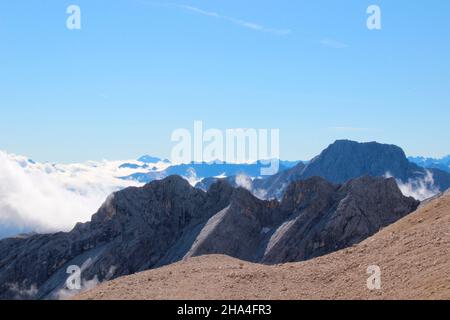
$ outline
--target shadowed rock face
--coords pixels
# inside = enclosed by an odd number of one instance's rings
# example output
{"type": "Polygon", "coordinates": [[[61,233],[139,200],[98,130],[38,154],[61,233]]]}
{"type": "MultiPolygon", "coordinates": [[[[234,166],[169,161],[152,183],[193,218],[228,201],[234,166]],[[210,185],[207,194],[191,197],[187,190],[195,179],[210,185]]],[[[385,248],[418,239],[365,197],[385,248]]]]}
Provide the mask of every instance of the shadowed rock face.
{"type": "Polygon", "coordinates": [[[102,281],[171,263],[187,257],[213,253],[221,253],[249,261],[272,263],[306,260],[357,243],[412,211],[418,206],[418,202],[402,195],[393,179],[373,178],[366,177],[351,181],[343,185],[334,185],[320,178],[314,178],[289,185],[282,202],[257,200],[250,192],[241,188],[234,189],[225,181],[219,181],[211,186],[207,192],[192,187],[180,177],[173,176],[163,180],[153,182],[141,188],[129,188],[113,194],[92,218],[91,222],[77,225],[71,232],[13,238],[0,241],[0,298],[55,298],[63,287],[68,276],[66,272],[68,266],[77,265],[81,267],[83,280],[102,281]]]}
{"type": "Polygon", "coordinates": [[[364,177],[359,179],[350,181],[343,185],[333,185],[320,178],[314,178],[304,181],[297,182],[290,185],[281,204],[283,211],[292,212],[289,220],[274,232],[267,246],[262,262],[271,263],[291,262],[306,260],[332,252],[358,243],[377,232],[382,228],[391,224],[417,208],[419,202],[409,198],[405,198],[399,190],[394,179],[364,177]]]}
{"type": "Polygon", "coordinates": [[[404,152],[400,147],[393,145],[382,144],[374,142],[366,143],[362,143],[346,140],[338,140],[323,151],[320,155],[313,159],[307,164],[300,163],[295,167],[264,179],[255,180],[252,187],[256,190],[264,191],[266,199],[276,198],[281,199],[286,189],[291,182],[308,179],[315,176],[319,176],[333,183],[344,183],[352,179],[367,175],[377,177],[382,177],[387,174],[405,183],[411,180],[424,179],[427,175],[427,171],[433,175],[435,186],[441,191],[447,190],[450,186],[450,174],[438,169],[425,169],[413,163],[409,162],[404,152]]]}
{"type": "Polygon", "coordinates": [[[66,270],[69,265],[81,265],[90,259],[89,265],[83,272],[83,278],[90,280],[97,276],[100,281],[108,276],[125,275],[150,268],[155,265],[188,227],[202,222],[228,205],[233,190],[228,184],[220,183],[214,185],[208,193],[193,188],[182,178],[174,176],[161,181],[149,184],[141,188],[129,188],[112,195],[93,217],[91,222],[79,224],[70,232],[10,239],[0,240],[0,298],[28,297],[25,291],[35,287],[39,288],[34,297],[40,298],[54,294],[60,289],[67,277],[66,270]]]}

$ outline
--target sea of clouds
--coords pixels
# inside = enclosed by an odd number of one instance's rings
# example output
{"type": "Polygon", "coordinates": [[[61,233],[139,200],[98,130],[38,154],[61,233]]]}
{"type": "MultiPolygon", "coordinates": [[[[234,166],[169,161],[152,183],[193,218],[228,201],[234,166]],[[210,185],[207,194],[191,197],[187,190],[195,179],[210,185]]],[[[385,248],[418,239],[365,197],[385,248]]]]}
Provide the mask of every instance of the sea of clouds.
{"type": "MultiPolygon", "coordinates": [[[[146,169],[138,168],[121,167],[122,163],[143,164],[136,161],[90,161],[83,163],[67,164],[37,163],[24,157],[0,151],[0,239],[23,232],[36,232],[41,233],[71,230],[77,222],[87,222],[111,193],[130,186],[141,186],[139,182],[120,178],[135,173],[146,172],[146,169]]],[[[423,178],[406,182],[397,181],[399,187],[404,194],[422,201],[440,192],[435,186],[432,174],[428,172],[423,178]]],[[[251,179],[243,175],[238,175],[236,179],[236,184],[247,189],[251,190],[251,179]]],[[[197,177],[195,171],[184,177],[193,185],[202,179],[197,177]]],[[[167,168],[168,164],[161,162],[153,165],[158,171],[167,168]]]]}
{"type": "Polygon", "coordinates": [[[73,228],[76,223],[89,221],[92,216],[111,193],[130,186],[140,186],[138,182],[120,179],[121,177],[140,172],[139,169],[119,168],[124,161],[93,161],[76,164],[66,164],[36,163],[23,156],[19,156],[0,151],[0,238],[20,232],[42,232],[67,231],[73,228]]]}

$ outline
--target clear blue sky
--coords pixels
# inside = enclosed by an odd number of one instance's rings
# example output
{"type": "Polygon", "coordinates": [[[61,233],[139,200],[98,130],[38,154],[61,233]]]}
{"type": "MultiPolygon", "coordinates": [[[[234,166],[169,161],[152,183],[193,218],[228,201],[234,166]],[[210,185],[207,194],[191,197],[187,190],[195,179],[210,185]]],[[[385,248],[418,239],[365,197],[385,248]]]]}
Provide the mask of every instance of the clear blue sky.
{"type": "Polygon", "coordinates": [[[210,0],[158,2],[139,0],[53,0],[31,1],[0,1],[0,149],[29,156],[41,161],[76,161],[101,159],[134,158],[142,154],[169,156],[171,148],[170,135],[175,128],[192,128],[194,120],[203,120],[206,128],[279,128],[281,135],[281,157],[287,159],[308,159],[339,137],[369,142],[373,140],[401,145],[409,155],[441,156],[450,153],[450,0],[383,1],[345,0],[312,1],[272,0],[210,0]],[[371,31],[366,28],[366,9],[373,3],[382,8],[382,31],[371,31]],[[68,30],[66,9],[72,3],[81,7],[82,30],[68,30]]]}

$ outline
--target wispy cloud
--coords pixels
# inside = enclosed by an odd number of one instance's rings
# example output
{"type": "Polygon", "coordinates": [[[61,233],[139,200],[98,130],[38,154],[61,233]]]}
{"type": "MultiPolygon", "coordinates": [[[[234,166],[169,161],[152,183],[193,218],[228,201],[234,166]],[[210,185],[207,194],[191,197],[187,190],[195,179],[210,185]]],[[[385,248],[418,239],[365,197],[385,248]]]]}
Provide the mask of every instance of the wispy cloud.
{"type": "MultiPolygon", "coordinates": [[[[425,174],[421,178],[410,179],[406,182],[396,179],[399,188],[405,196],[411,196],[418,200],[422,201],[430,198],[434,196],[439,193],[439,188],[435,185],[433,176],[432,172],[426,170],[425,174]]],[[[384,174],[386,178],[390,178],[393,176],[388,172],[384,174]]]]}
{"type": "Polygon", "coordinates": [[[324,46],[329,48],[338,49],[343,49],[348,47],[348,45],[344,43],[334,39],[329,38],[325,38],[320,41],[320,43],[324,46]]]}
{"type": "Polygon", "coordinates": [[[268,33],[281,36],[289,34],[293,32],[289,29],[272,28],[253,22],[225,15],[212,11],[208,11],[194,6],[172,3],[161,3],[143,0],[139,0],[140,3],[156,6],[166,7],[170,7],[192,12],[205,16],[218,19],[221,19],[230,23],[255,31],[268,33]]]}
{"type": "Polygon", "coordinates": [[[178,8],[187,10],[198,13],[202,15],[219,18],[222,17],[218,14],[219,13],[206,11],[196,7],[185,5],[173,4],[169,6],[175,7],[179,7],[178,8]]]}

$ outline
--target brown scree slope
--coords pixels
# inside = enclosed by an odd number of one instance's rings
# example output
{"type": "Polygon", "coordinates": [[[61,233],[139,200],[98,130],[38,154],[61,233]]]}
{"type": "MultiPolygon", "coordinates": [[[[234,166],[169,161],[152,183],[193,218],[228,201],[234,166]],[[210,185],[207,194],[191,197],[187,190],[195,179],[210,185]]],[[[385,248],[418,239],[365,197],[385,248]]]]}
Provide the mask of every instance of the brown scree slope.
{"type": "Polygon", "coordinates": [[[193,258],[161,268],[124,277],[105,283],[90,291],[79,295],[75,299],[285,299],[450,299],[450,194],[448,193],[422,206],[413,213],[383,230],[356,246],[305,262],[268,266],[248,263],[225,256],[213,255],[193,258]],[[370,291],[367,287],[367,268],[371,265],[378,265],[381,269],[381,290],[370,291]]]}

